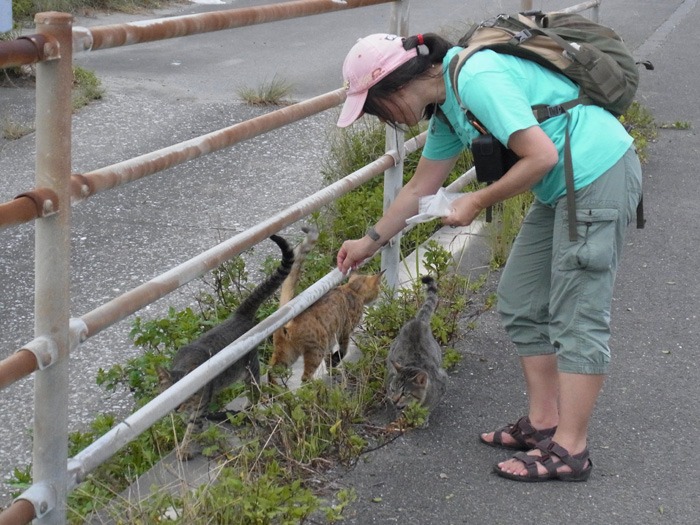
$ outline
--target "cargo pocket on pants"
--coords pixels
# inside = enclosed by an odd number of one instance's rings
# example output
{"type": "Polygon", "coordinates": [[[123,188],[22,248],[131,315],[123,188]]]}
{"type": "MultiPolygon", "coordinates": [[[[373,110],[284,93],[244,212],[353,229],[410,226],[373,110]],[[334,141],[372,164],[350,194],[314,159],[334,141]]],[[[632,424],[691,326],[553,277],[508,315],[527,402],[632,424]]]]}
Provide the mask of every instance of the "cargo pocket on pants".
{"type": "Polygon", "coordinates": [[[576,212],[577,221],[578,241],[571,243],[563,242],[559,266],[560,270],[577,270],[604,271],[610,268],[615,254],[616,246],[616,225],[619,213],[618,209],[583,209],[576,212]]]}

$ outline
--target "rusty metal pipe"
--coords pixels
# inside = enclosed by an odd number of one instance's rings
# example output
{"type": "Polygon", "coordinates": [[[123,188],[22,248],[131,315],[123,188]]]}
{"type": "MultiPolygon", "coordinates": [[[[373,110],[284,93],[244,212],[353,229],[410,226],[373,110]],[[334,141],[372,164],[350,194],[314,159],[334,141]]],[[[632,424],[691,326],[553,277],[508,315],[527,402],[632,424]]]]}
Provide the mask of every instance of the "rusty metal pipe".
{"type": "Polygon", "coordinates": [[[206,154],[214,152],[318,113],[336,106],[344,101],[346,94],[343,88],[294,104],[272,112],[180,143],[83,174],[88,186],[87,193],[92,194],[118,186],[164,170],[206,154]]]}
{"type": "Polygon", "coordinates": [[[34,508],[31,502],[23,499],[18,499],[10,506],[0,513],[0,525],[25,525],[31,523],[35,516],[34,508]]]}
{"type": "MultiPolygon", "coordinates": [[[[55,192],[48,188],[38,188],[19,195],[12,200],[5,203],[0,203],[0,229],[19,224],[29,222],[37,218],[48,216],[59,211],[59,199],[55,192]]],[[[78,202],[89,196],[92,192],[89,181],[82,174],[72,174],[70,183],[71,202],[78,202]]]]}
{"type": "Polygon", "coordinates": [[[343,2],[336,0],[296,0],[288,2],[254,7],[231,9],[191,15],[186,15],[121,24],[74,29],[74,52],[97,50],[167,39],[264,23],[325,13],[334,11],[366,7],[392,2],[395,0],[348,0],[343,2]]]}
{"type": "Polygon", "coordinates": [[[25,195],[25,196],[16,197],[14,200],[0,204],[0,228],[3,228],[18,224],[32,221],[38,217],[37,209],[34,201],[25,195]]]}
{"type": "Polygon", "coordinates": [[[25,65],[33,64],[49,58],[57,58],[58,45],[50,36],[39,34],[18,37],[17,39],[6,41],[0,41],[0,69],[25,65]]]}
{"type": "MultiPolygon", "coordinates": [[[[299,202],[265,221],[159,276],[87,313],[80,318],[71,320],[71,350],[82,342],[143,307],[165,296],[179,287],[202,275],[288,225],[299,220],[393,166],[398,158],[398,152],[390,151],[378,159],[331,185],[299,202]]],[[[424,146],[426,132],[406,141],[404,146],[407,154],[424,146]]],[[[24,362],[25,370],[21,375],[11,372],[5,372],[6,382],[0,384],[1,389],[36,370],[36,358],[35,367],[28,371],[28,364],[24,362]]],[[[0,373],[4,372],[2,361],[0,365],[0,373]]]]}
{"type": "Polygon", "coordinates": [[[0,361],[0,389],[3,389],[19,380],[20,379],[29,375],[38,369],[38,364],[35,355],[29,350],[22,349],[0,361]]]}

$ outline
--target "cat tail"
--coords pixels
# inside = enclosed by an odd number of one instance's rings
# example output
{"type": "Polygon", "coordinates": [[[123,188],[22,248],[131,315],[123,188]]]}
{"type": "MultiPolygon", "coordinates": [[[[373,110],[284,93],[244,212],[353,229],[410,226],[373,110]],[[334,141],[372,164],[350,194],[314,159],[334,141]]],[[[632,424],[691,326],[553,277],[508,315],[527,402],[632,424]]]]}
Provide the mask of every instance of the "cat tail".
{"type": "Polygon", "coordinates": [[[310,251],[312,250],[318,239],[318,230],[314,227],[303,227],[302,230],[306,235],[300,244],[295,248],[294,253],[295,256],[294,263],[287,277],[283,282],[280,294],[279,306],[281,307],[290,301],[295,296],[295,289],[300,277],[302,265],[310,251]]]}
{"type": "Polygon", "coordinates": [[[282,254],[282,259],[277,269],[253,290],[250,294],[239,306],[237,311],[244,315],[253,315],[264,301],[272,295],[288,276],[293,266],[295,258],[294,251],[283,237],[276,235],[272,235],[268,237],[280,247],[282,254]]]}
{"type": "Polygon", "coordinates": [[[416,317],[418,320],[429,323],[438,303],[437,286],[433,277],[429,275],[422,277],[421,281],[426,285],[426,298],[416,317]]]}

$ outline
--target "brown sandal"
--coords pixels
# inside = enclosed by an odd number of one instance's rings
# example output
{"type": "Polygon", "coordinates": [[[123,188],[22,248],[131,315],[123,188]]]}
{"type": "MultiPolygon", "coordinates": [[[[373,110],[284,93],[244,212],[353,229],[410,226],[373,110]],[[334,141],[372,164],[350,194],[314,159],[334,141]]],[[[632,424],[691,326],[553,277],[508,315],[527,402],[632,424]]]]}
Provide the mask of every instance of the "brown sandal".
{"type": "Polygon", "coordinates": [[[503,471],[499,468],[498,464],[494,466],[494,470],[497,475],[508,479],[525,482],[539,482],[551,480],[557,480],[575,482],[586,481],[590,476],[593,464],[587,448],[579,454],[572,455],[560,445],[550,439],[545,440],[539,443],[534,447],[542,452],[542,456],[533,456],[521,451],[516,454],[512,458],[522,462],[528,474],[518,475],[503,471]],[[559,472],[558,469],[564,465],[570,466],[571,472],[559,472]],[[538,473],[537,464],[545,466],[547,472],[543,474],[538,473]]]}
{"type": "Polygon", "coordinates": [[[537,443],[554,435],[557,427],[539,430],[534,428],[531,423],[528,416],[522,416],[516,423],[507,425],[502,428],[495,431],[493,437],[493,441],[487,441],[480,435],[479,437],[481,442],[490,446],[515,450],[527,451],[533,449],[537,443]],[[517,443],[509,444],[504,443],[502,438],[504,434],[509,434],[517,443]]]}

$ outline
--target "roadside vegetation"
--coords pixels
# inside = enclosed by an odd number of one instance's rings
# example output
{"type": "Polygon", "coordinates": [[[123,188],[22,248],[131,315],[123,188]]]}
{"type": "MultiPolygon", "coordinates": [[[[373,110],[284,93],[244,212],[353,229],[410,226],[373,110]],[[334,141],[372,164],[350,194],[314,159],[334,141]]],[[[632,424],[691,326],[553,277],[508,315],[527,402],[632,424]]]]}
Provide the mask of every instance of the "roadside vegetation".
{"type": "MultiPolygon", "coordinates": [[[[72,110],[77,111],[91,102],[102,98],[104,91],[100,81],[93,72],[79,66],[73,66],[73,84],[71,96],[72,110]]],[[[5,140],[16,140],[31,133],[35,130],[33,122],[21,122],[6,116],[0,124],[1,128],[0,133],[5,140]]],[[[7,76],[5,82],[0,82],[0,87],[10,87],[14,85],[21,85],[25,87],[29,84],[33,86],[34,82],[33,69],[32,72],[21,72],[22,77],[16,77],[13,79],[7,76]]]]}
{"type": "Polygon", "coordinates": [[[136,13],[151,9],[156,9],[177,2],[169,0],[12,0],[13,18],[17,27],[31,27],[34,22],[34,15],[41,12],[56,11],[86,16],[93,15],[97,12],[113,12],[136,13]]]}

